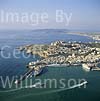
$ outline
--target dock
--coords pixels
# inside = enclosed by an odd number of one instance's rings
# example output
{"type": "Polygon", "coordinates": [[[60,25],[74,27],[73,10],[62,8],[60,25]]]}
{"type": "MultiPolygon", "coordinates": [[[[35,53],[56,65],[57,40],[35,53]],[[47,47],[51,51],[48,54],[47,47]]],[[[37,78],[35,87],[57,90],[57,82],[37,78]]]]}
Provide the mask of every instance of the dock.
{"type": "Polygon", "coordinates": [[[21,81],[26,79],[33,71],[35,69],[31,69],[29,70],[22,76],[21,77],[19,80],[15,80],[15,84],[17,84],[21,82],[21,81]]]}

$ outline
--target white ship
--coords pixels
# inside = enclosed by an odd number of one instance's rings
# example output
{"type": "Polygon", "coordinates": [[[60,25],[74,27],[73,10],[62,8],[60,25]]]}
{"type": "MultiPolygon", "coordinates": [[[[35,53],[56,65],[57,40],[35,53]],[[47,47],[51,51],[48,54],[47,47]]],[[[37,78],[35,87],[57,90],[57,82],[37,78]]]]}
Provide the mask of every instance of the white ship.
{"type": "Polygon", "coordinates": [[[51,64],[46,66],[50,67],[65,67],[70,65],[68,64],[51,64]]]}
{"type": "Polygon", "coordinates": [[[44,86],[45,85],[39,82],[37,83],[33,84],[35,85],[30,85],[29,88],[40,88],[44,86]]]}
{"type": "Polygon", "coordinates": [[[85,69],[87,71],[91,71],[92,70],[94,66],[91,64],[82,64],[83,69],[85,69]]]}
{"type": "Polygon", "coordinates": [[[88,65],[86,64],[82,64],[83,69],[90,71],[90,69],[88,65]]]}

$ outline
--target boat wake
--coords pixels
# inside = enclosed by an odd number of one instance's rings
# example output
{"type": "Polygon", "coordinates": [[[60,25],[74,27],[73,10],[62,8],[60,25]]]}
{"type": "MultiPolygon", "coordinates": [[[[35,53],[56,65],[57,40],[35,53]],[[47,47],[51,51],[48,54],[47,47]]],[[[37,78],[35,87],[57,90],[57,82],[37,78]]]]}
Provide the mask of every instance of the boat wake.
{"type": "MultiPolygon", "coordinates": [[[[38,95],[47,94],[59,92],[67,90],[72,89],[79,87],[80,87],[87,84],[89,82],[85,81],[79,84],[75,85],[74,85],[68,88],[64,88],[50,91],[47,91],[39,93],[26,95],[26,96],[33,95],[38,95]]],[[[6,92],[5,93],[9,92],[13,92],[24,89],[33,88],[37,88],[37,84],[40,84],[39,82],[37,83],[34,84],[34,85],[22,87],[20,88],[10,90],[0,91],[0,93],[6,92]]],[[[43,84],[41,84],[41,85],[42,85],[43,84]]]]}
{"type": "Polygon", "coordinates": [[[50,91],[47,91],[36,94],[34,95],[38,95],[47,94],[59,92],[72,89],[80,87],[87,84],[89,82],[85,81],[81,83],[70,87],[68,88],[59,89],[50,91]]]}

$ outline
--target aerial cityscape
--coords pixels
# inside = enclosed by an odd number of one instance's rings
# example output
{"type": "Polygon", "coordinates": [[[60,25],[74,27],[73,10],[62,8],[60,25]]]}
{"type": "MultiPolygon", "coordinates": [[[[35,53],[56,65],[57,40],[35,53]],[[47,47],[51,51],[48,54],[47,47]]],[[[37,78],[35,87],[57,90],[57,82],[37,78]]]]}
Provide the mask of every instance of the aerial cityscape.
{"type": "Polygon", "coordinates": [[[99,12],[100,6],[100,1],[98,0],[49,0],[0,0],[0,100],[3,101],[67,101],[65,100],[72,101],[99,101],[100,99],[100,39],[100,10],[99,12]]]}

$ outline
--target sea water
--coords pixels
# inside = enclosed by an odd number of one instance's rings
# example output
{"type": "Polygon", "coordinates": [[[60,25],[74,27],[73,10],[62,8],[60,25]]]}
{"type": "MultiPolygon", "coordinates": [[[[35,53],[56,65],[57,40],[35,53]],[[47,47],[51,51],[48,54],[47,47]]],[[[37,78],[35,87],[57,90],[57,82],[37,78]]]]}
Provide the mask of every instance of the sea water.
{"type": "MultiPolygon", "coordinates": [[[[79,101],[90,101],[88,100],[95,101],[93,100],[98,101],[100,100],[100,95],[99,97],[100,91],[100,72],[95,71],[89,72],[84,71],[81,66],[72,66],[68,67],[60,67],[62,68],[56,67],[51,67],[47,68],[47,71],[41,75],[35,78],[32,78],[34,84],[36,79],[41,79],[42,83],[45,79],[56,79],[57,81],[57,88],[54,88],[54,83],[52,88],[49,88],[48,86],[45,88],[37,88],[17,89],[14,87],[13,87],[10,89],[6,88],[5,90],[2,86],[1,80],[0,83],[0,100],[3,101],[31,101],[35,100],[40,101],[67,101],[65,100],[72,101],[76,100],[79,101]],[[86,86],[86,88],[82,87],[78,88],[80,87],[68,88],[67,82],[71,79],[75,79],[77,81],[77,85],[79,79],[85,79],[88,83],[86,86]],[[61,85],[59,81],[60,79],[64,79],[66,84],[65,90],[58,87],[62,86],[61,85]],[[9,92],[4,92],[7,91],[9,92]]],[[[21,53],[17,56],[20,57],[16,59],[13,55],[13,50],[17,47],[24,45],[31,44],[49,44],[54,41],[60,40],[69,41],[76,41],[89,42],[94,41],[90,38],[85,36],[75,35],[70,35],[61,31],[55,30],[31,30],[19,31],[15,30],[17,31],[0,31],[0,49],[4,46],[11,46],[3,50],[6,56],[7,56],[9,52],[11,55],[11,57],[6,59],[1,56],[0,57],[0,76],[2,76],[5,80],[6,76],[9,76],[11,80],[12,78],[12,76],[19,76],[23,74],[27,71],[26,65],[31,61],[35,61],[40,58],[37,56],[33,57],[33,56],[28,57],[30,58],[24,58],[21,53]]],[[[25,55],[27,56],[26,52],[25,55]]]]}

